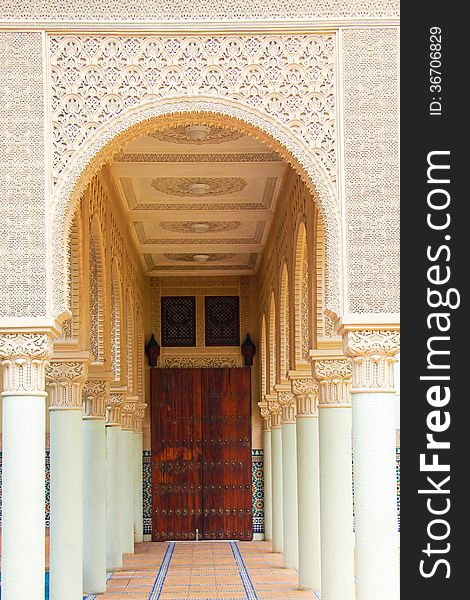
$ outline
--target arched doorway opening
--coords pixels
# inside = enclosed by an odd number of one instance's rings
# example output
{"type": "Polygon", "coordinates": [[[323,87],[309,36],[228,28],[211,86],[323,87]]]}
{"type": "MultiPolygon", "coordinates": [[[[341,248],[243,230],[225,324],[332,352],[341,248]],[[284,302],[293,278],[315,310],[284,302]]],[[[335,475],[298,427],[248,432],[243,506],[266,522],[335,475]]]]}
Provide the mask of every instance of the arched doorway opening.
{"type": "MultiPolygon", "coordinates": [[[[239,494],[229,505],[211,506],[210,511],[249,513],[250,528],[235,526],[207,534],[209,539],[264,537],[265,500],[275,550],[297,545],[282,506],[283,485],[278,440],[272,451],[263,445],[264,407],[273,430],[284,424],[288,414],[291,433],[295,417],[295,397],[290,390],[299,315],[305,329],[311,326],[310,296],[326,299],[332,273],[325,267],[322,278],[316,278],[313,260],[302,259],[303,302],[297,304],[297,221],[300,213],[313,241],[317,237],[317,224],[334,215],[330,228],[340,234],[334,199],[321,184],[322,170],[312,157],[301,162],[286,149],[290,144],[299,155],[307,150],[290,140],[283,128],[263,120],[254,110],[241,117],[235,102],[211,103],[220,113],[196,110],[190,100],[184,110],[171,114],[172,102],[131,113],[110,125],[104,139],[117,134],[104,146],[98,130],[57,181],[54,196],[54,305],[58,315],[66,316],[67,301],[73,314],[65,320],[63,336],[55,342],[55,356],[71,361],[79,356],[87,366],[88,420],[100,422],[100,442],[88,436],[91,443],[107,447],[100,473],[106,472],[106,510],[92,505],[103,497],[85,500],[84,526],[86,546],[105,550],[107,568],[120,569],[123,552],[132,552],[135,544],[159,529],[159,539],[191,539],[205,533],[204,526],[188,533],[175,527],[174,515],[193,510],[205,512],[205,506],[157,506],[166,513],[166,521],[155,524],[155,498],[162,486],[180,491],[193,485],[188,465],[211,463],[201,455],[183,458],[190,451],[185,437],[155,434],[156,399],[152,397],[149,370],[143,366],[141,344],[154,334],[159,346],[156,368],[179,370],[234,370],[244,368],[239,346],[248,332],[259,350],[262,310],[267,316],[262,362],[256,353],[248,391],[248,432],[240,436],[249,442],[249,457],[231,456],[230,463],[243,465],[244,481],[220,479],[215,486],[249,488],[249,496],[239,494]],[[181,479],[158,481],[156,470],[186,471],[181,479]],[[162,438],[174,441],[163,450],[173,459],[155,459],[155,449],[162,438]],[[324,287],[316,293],[304,295],[304,288],[317,280],[324,287]],[[91,526],[91,515],[102,514],[103,524],[91,526]],[[264,499],[264,470],[267,465],[269,491],[264,499]],[[95,533],[106,524],[106,538],[95,533]],[[324,205],[316,189],[319,185],[324,195],[324,205]],[[63,241],[68,249],[64,264],[63,241]]],[[[89,589],[104,587],[104,570],[100,562],[86,566],[89,589]]],[[[68,480],[80,465],[62,465],[61,484],[52,485],[52,507],[60,486],[65,496],[68,480]]],[[[58,574],[72,570],[70,557],[51,554],[58,574]]],[[[96,465],[85,461],[84,479],[97,478],[96,465]]],[[[314,330],[302,332],[303,344],[313,342],[314,330]]],[[[81,415],[69,413],[77,434],[81,415]]],[[[284,481],[290,470],[284,457],[284,481]]],[[[308,347],[303,349],[303,361],[307,364],[308,347]]],[[[334,255],[338,247],[333,241],[329,247],[334,255]]],[[[183,391],[178,405],[186,404],[183,391]]],[[[174,389],[184,389],[180,379],[174,389]]],[[[215,457],[212,465],[224,462],[215,457]]],[[[207,439],[217,437],[215,429],[207,439]]],[[[337,288],[330,297],[339,296],[337,288]]]]}

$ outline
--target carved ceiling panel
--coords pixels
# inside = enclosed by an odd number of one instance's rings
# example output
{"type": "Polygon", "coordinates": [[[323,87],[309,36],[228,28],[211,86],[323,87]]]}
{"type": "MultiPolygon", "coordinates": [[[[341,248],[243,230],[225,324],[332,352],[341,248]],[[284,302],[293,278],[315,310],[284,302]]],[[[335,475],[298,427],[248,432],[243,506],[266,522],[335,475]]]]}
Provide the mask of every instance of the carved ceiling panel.
{"type": "Polygon", "coordinates": [[[205,233],[221,232],[232,231],[240,227],[242,221],[226,221],[204,222],[184,221],[180,222],[176,221],[174,222],[164,222],[158,223],[162,228],[179,233],[200,233],[202,227],[202,232],[205,233]]]}
{"type": "Polygon", "coordinates": [[[241,177],[223,178],[195,177],[191,178],[159,178],[152,180],[151,184],[154,189],[165,194],[173,196],[195,197],[227,195],[243,190],[247,185],[247,181],[241,177]]]}
{"type": "Polygon", "coordinates": [[[157,276],[174,272],[180,275],[202,274],[215,275],[229,274],[254,275],[260,260],[269,232],[271,221],[289,169],[279,156],[256,139],[221,127],[196,125],[190,127],[176,126],[135,140],[110,164],[109,172],[131,225],[131,232],[148,276],[157,276]]]}

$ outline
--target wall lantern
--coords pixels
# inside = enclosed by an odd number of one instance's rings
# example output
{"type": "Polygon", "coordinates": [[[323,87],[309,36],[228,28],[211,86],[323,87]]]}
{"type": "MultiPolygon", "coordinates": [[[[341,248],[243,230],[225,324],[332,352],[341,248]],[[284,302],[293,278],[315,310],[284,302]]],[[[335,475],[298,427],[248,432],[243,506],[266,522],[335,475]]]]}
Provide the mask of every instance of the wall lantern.
{"type": "Polygon", "coordinates": [[[154,334],[152,334],[150,339],[145,348],[145,354],[147,355],[150,367],[154,367],[157,366],[158,359],[160,355],[160,346],[155,338],[154,334]]]}
{"type": "Polygon", "coordinates": [[[247,333],[246,337],[244,341],[241,346],[241,352],[244,358],[244,362],[245,366],[253,366],[253,358],[256,352],[256,348],[248,333],[247,333]]]}

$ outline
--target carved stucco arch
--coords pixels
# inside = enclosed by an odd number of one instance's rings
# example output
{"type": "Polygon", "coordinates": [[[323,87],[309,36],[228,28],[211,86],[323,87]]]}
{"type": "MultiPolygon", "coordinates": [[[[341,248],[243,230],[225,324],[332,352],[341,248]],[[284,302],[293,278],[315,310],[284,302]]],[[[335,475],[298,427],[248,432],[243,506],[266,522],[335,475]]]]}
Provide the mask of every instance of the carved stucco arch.
{"type": "Polygon", "coordinates": [[[300,216],[297,225],[294,240],[294,304],[295,316],[294,320],[295,324],[295,358],[296,366],[303,362],[306,362],[309,349],[310,349],[310,309],[308,291],[308,287],[305,291],[305,278],[308,277],[308,285],[310,285],[310,281],[308,247],[308,239],[305,216],[300,216]]]}
{"type": "Polygon", "coordinates": [[[261,398],[264,398],[267,392],[267,376],[268,372],[267,363],[267,358],[268,354],[267,349],[267,335],[266,320],[265,311],[263,311],[261,320],[260,341],[260,364],[261,386],[261,398]]]}
{"type": "Polygon", "coordinates": [[[270,294],[269,309],[268,335],[269,343],[268,347],[269,365],[269,393],[271,394],[275,393],[274,387],[278,382],[278,377],[277,368],[278,364],[277,355],[278,346],[277,327],[276,299],[274,290],[273,289],[270,294]]]}
{"type": "Polygon", "coordinates": [[[89,262],[88,266],[89,272],[89,301],[86,303],[89,307],[89,336],[88,345],[93,357],[93,361],[102,365],[106,363],[105,356],[105,336],[107,312],[106,307],[106,302],[107,278],[105,266],[105,255],[101,224],[98,215],[96,214],[91,217],[89,228],[89,262]]]}
{"type": "Polygon", "coordinates": [[[139,401],[142,402],[145,400],[144,369],[144,348],[145,344],[144,325],[142,310],[140,305],[138,304],[136,308],[135,318],[136,332],[136,349],[135,353],[136,367],[136,393],[139,397],[139,401]]]}
{"type": "Polygon", "coordinates": [[[73,214],[87,185],[106,162],[123,150],[127,144],[151,131],[168,128],[177,125],[189,125],[195,122],[233,129],[259,139],[276,152],[297,172],[317,200],[324,220],[327,244],[326,285],[325,295],[328,308],[337,314],[341,314],[341,271],[340,266],[341,246],[341,220],[335,187],[318,158],[301,139],[279,120],[256,108],[247,106],[234,99],[197,96],[160,99],[134,106],[114,117],[91,133],[85,143],[72,155],[57,181],[52,195],[51,212],[51,234],[52,246],[50,271],[52,280],[52,314],[59,319],[67,315],[69,302],[68,275],[66,252],[73,214]]]}
{"type": "Polygon", "coordinates": [[[113,374],[113,383],[116,385],[124,385],[123,370],[123,341],[125,342],[123,335],[123,295],[121,273],[120,264],[116,257],[112,260],[111,269],[111,292],[110,296],[111,304],[111,325],[110,329],[111,339],[111,363],[113,374]]]}
{"type": "Polygon", "coordinates": [[[136,391],[136,316],[134,299],[131,288],[128,287],[125,296],[125,328],[126,348],[125,346],[126,382],[128,391],[135,395],[136,391]]]}
{"type": "Polygon", "coordinates": [[[290,319],[289,278],[289,273],[287,261],[283,259],[279,279],[280,284],[279,295],[279,312],[280,334],[280,370],[281,382],[287,381],[287,376],[290,366],[290,330],[289,323],[290,319]]]}

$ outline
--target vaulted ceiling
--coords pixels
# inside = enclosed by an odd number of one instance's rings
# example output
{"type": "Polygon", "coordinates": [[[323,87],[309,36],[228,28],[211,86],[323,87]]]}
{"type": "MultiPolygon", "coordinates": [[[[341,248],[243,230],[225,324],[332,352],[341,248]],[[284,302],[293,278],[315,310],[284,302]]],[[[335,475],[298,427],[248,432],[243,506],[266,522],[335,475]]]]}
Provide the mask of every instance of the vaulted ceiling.
{"type": "Polygon", "coordinates": [[[125,151],[110,164],[110,171],[128,217],[136,246],[140,253],[145,272],[151,276],[174,274],[225,274],[252,275],[256,272],[266,241],[273,216],[289,167],[277,154],[255,139],[231,130],[216,127],[194,126],[189,127],[177,126],[139,139],[127,146],[125,151]]]}

